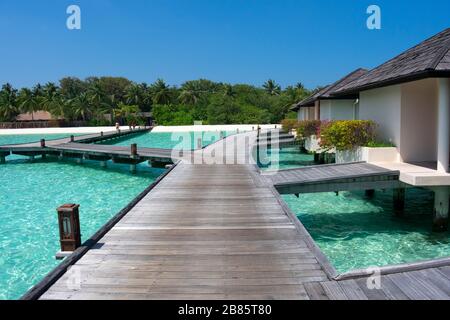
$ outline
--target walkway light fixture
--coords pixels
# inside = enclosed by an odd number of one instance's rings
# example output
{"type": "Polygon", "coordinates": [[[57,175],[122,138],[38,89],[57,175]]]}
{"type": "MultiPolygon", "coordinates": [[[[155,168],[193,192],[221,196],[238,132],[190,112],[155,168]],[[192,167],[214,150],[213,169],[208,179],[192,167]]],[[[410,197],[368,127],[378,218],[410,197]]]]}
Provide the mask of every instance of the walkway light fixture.
{"type": "Polygon", "coordinates": [[[75,204],[66,204],[57,208],[59,226],[61,251],[64,252],[73,252],[81,246],[81,235],[80,231],[79,210],[79,205],[75,204]]]}

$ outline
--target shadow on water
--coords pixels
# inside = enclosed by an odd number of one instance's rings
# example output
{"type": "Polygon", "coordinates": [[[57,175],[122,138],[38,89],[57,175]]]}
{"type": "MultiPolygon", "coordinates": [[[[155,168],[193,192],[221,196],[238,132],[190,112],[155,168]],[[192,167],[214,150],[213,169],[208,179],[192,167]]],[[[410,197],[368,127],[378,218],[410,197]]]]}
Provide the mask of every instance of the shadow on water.
{"type": "Polygon", "coordinates": [[[449,233],[438,233],[432,232],[433,195],[431,191],[420,189],[409,189],[407,192],[404,216],[400,217],[396,216],[393,209],[392,191],[377,191],[376,196],[371,199],[366,198],[363,192],[348,192],[340,193],[338,197],[334,194],[304,194],[298,199],[293,196],[289,196],[287,201],[290,205],[295,207],[295,211],[301,221],[317,241],[332,242],[338,240],[347,240],[371,237],[375,234],[398,235],[414,232],[420,233],[429,243],[450,244],[449,233]]]}
{"type": "Polygon", "coordinates": [[[383,266],[441,258],[450,256],[450,232],[438,233],[432,232],[432,215],[434,203],[432,192],[424,189],[408,189],[406,195],[406,205],[403,217],[398,217],[394,214],[392,190],[384,191],[380,190],[376,192],[374,197],[370,199],[365,197],[364,192],[342,192],[337,196],[333,193],[303,194],[298,200],[294,195],[283,196],[286,202],[309,232],[317,244],[339,272],[344,272],[374,266],[383,266]]]}

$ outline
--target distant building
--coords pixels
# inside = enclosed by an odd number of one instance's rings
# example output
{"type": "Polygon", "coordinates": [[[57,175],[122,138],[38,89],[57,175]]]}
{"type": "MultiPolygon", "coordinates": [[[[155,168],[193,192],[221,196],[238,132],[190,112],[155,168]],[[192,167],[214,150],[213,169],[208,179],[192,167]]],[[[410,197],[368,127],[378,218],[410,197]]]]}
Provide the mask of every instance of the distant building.
{"type": "Polygon", "coordinates": [[[37,112],[29,113],[25,113],[19,114],[16,118],[17,121],[47,121],[57,119],[59,119],[54,117],[48,112],[46,111],[35,111],[37,112]]]}

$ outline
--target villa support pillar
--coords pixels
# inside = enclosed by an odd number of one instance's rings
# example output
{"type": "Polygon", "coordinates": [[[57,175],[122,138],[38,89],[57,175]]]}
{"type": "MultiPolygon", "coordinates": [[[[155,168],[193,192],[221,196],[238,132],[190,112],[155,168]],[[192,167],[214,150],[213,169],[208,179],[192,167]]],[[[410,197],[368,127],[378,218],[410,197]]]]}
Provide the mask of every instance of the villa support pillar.
{"type": "Polygon", "coordinates": [[[438,142],[438,153],[437,157],[438,163],[438,171],[443,172],[449,172],[450,143],[449,139],[450,131],[450,80],[446,78],[438,79],[438,89],[439,93],[438,100],[438,128],[437,132],[438,142]]]}
{"type": "Polygon", "coordinates": [[[375,190],[371,189],[370,190],[366,190],[365,192],[365,196],[368,198],[373,198],[375,195],[375,190]]]}
{"type": "Polygon", "coordinates": [[[137,168],[136,164],[131,164],[130,167],[130,171],[133,175],[134,174],[137,172],[137,168]]]}
{"type": "Polygon", "coordinates": [[[449,208],[450,187],[437,187],[433,189],[435,197],[434,205],[433,220],[433,232],[444,232],[448,230],[449,208]]]}
{"type": "Polygon", "coordinates": [[[107,166],[107,162],[105,161],[100,161],[100,165],[102,168],[106,168],[107,166]]]}
{"type": "Polygon", "coordinates": [[[406,189],[404,188],[398,188],[393,190],[393,198],[394,212],[396,216],[404,216],[405,202],[406,189]]]}

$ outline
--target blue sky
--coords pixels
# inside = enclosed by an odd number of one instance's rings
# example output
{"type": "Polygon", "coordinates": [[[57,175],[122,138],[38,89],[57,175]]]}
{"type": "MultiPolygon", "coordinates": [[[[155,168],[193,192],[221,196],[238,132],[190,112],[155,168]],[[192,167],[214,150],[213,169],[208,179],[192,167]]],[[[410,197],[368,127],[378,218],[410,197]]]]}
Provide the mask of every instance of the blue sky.
{"type": "Polygon", "coordinates": [[[30,86],[38,82],[56,82],[64,76],[124,76],[138,82],[152,82],[159,77],[176,86],[186,80],[203,78],[234,83],[247,83],[259,85],[271,77],[284,86],[301,82],[310,88],[332,82],[359,67],[372,68],[432,35],[450,26],[449,20],[450,0],[415,1],[397,0],[171,0],[43,0],[39,1],[21,0],[0,0],[0,83],[11,82],[15,87],[30,86]],[[69,31],[66,27],[66,8],[71,4],[80,5],[82,12],[82,31],[69,31]],[[382,8],[382,30],[372,32],[366,28],[366,8],[373,3],[382,8]]]}

